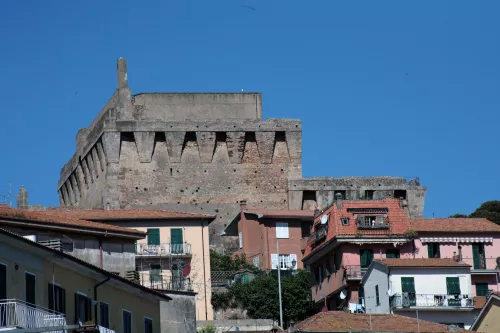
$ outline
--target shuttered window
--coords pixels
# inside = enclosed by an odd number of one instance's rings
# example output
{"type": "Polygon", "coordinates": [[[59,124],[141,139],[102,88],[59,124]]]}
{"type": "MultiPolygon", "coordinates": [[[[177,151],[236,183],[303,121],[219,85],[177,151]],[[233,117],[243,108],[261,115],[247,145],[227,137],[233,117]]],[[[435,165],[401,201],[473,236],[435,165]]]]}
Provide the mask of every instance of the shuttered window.
{"type": "Polygon", "coordinates": [[[400,258],[400,251],[397,249],[390,249],[386,250],[386,258],[400,258]]]}
{"type": "Polygon", "coordinates": [[[36,276],[33,274],[26,272],[25,275],[25,293],[26,293],[25,297],[25,301],[30,304],[35,305],[36,303],[36,276]]]}
{"type": "Polygon", "coordinates": [[[75,293],[75,323],[77,324],[80,322],[84,323],[91,320],[92,318],[91,304],[91,300],[84,295],[83,294],[75,293]]]}
{"type": "Polygon", "coordinates": [[[276,237],[280,239],[288,239],[289,237],[289,232],[288,223],[284,222],[277,222],[276,225],[276,237]]]}
{"type": "Polygon", "coordinates": [[[171,249],[172,253],[176,253],[179,254],[183,253],[183,229],[181,228],[172,228],[171,230],[170,228],[171,244],[171,249]]]}
{"type": "Polygon", "coordinates": [[[7,266],[3,264],[0,263],[0,299],[7,299],[7,266]]]}
{"type": "Polygon", "coordinates": [[[122,311],[123,321],[122,325],[123,327],[123,333],[132,333],[132,316],[131,312],[124,310],[122,311]]]}
{"type": "Polygon", "coordinates": [[[361,268],[366,268],[370,265],[373,260],[374,256],[373,255],[373,250],[369,249],[361,249],[360,252],[360,262],[361,268]]]}
{"type": "Polygon", "coordinates": [[[429,243],[427,244],[428,254],[428,258],[440,258],[440,247],[439,243],[429,243]]]}
{"type": "Polygon", "coordinates": [[[65,305],[66,300],[65,289],[57,285],[56,285],[49,283],[48,285],[49,305],[49,309],[60,313],[66,313],[66,303],[65,305]]]}
{"type": "Polygon", "coordinates": [[[488,284],[486,283],[477,283],[475,284],[476,290],[476,296],[488,296],[488,284]]]}
{"type": "Polygon", "coordinates": [[[446,277],[447,291],[448,295],[457,295],[461,293],[459,281],[459,278],[457,277],[446,277]]]}
{"type": "Polygon", "coordinates": [[[99,321],[100,319],[100,325],[106,328],[110,328],[109,317],[109,306],[107,303],[101,302],[100,303],[100,316],[99,321]]]}
{"type": "Polygon", "coordinates": [[[472,245],[473,255],[473,259],[474,269],[486,269],[485,253],[484,244],[482,243],[473,243],[472,245]]]}
{"type": "Polygon", "coordinates": [[[153,324],[151,319],[149,318],[144,318],[144,333],[152,333],[153,331],[153,324]]]}
{"type": "Polygon", "coordinates": [[[375,286],[376,301],[376,305],[379,306],[380,304],[379,289],[378,285],[375,286]]]}
{"type": "Polygon", "coordinates": [[[407,293],[408,295],[409,306],[415,306],[416,304],[416,300],[415,287],[414,278],[412,277],[402,277],[401,280],[402,291],[403,293],[407,293]]]}
{"type": "Polygon", "coordinates": [[[148,228],[147,231],[147,237],[148,245],[160,245],[160,229],[158,228],[154,228],[152,229],[148,228]]]}

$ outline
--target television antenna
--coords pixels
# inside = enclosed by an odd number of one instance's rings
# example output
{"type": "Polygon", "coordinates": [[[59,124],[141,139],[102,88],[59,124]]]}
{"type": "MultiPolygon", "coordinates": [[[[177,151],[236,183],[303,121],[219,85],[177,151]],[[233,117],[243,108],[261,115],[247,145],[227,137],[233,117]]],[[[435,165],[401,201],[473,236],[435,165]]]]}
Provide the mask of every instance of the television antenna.
{"type": "Polygon", "coordinates": [[[12,184],[10,181],[8,184],[8,195],[0,194],[0,198],[3,198],[3,203],[6,203],[10,206],[8,207],[12,207],[12,184]]]}

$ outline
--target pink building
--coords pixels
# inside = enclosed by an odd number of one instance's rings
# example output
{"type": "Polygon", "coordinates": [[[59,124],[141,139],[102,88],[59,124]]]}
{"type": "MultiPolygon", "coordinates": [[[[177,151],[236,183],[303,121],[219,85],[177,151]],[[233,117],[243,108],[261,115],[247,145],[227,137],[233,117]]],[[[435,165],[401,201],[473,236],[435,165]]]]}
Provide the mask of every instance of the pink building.
{"type": "Polygon", "coordinates": [[[312,297],[319,307],[327,306],[329,310],[342,309],[352,303],[358,303],[358,295],[362,290],[360,282],[363,275],[372,261],[377,258],[411,258],[413,249],[410,237],[411,224],[408,215],[407,201],[395,199],[347,201],[338,196],[336,201],[315,219],[312,234],[308,241],[305,249],[303,263],[309,266],[314,275],[315,283],[312,289],[312,297]]]}
{"type": "Polygon", "coordinates": [[[248,261],[263,270],[277,269],[278,265],[283,270],[303,268],[302,259],[302,251],[309,236],[314,218],[314,212],[302,210],[267,210],[247,208],[246,203],[242,201],[241,206],[241,212],[231,222],[224,231],[224,235],[229,236],[238,236],[239,240],[239,248],[234,254],[236,255],[245,254],[248,261]],[[279,245],[279,249],[277,249],[277,241],[279,245]]]}
{"type": "Polygon", "coordinates": [[[415,242],[415,258],[453,258],[471,265],[471,277],[473,296],[487,296],[488,292],[499,291],[500,235],[500,226],[483,218],[445,218],[441,219],[411,219],[412,228],[419,235],[415,242]]]}

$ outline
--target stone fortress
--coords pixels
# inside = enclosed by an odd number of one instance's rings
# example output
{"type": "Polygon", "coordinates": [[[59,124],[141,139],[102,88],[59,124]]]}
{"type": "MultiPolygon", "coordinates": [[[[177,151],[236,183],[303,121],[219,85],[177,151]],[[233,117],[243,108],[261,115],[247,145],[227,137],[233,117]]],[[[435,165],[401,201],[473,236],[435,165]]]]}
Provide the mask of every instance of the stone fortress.
{"type": "Polygon", "coordinates": [[[409,214],[413,217],[422,217],[426,190],[417,179],[409,180],[397,177],[324,177],[302,178],[302,134],[301,121],[296,119],[263,119],[261,93],[141,93],[133,96],[128,84],[126,59],[120,58],[117,63],[118,87],[107,103],[88,128],[79,130],[76,140],[76,152],[61,170],[58,186],[60,205],[66,207],[115,209],[125,208],[164,209],[179,211],[218,214],[217,219],[211,226],[210,241],[213,246],[231,248],[231,241],[220,235],[226,225],[239,211],[239,202],[245,200],[250,207],[273,209],[321,209],[330,204],[338,192],[346,199],[381,199],[385,197],[407,198],[409,214]]]}

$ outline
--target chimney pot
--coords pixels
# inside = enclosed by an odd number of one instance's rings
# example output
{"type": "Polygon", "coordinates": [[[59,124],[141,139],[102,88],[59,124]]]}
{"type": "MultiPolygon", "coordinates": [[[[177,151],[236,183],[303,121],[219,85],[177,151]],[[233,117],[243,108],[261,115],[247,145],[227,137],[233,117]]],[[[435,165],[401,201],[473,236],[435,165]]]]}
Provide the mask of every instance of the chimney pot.
{"type": "Polygon", "coordinates": [[[342,194],[340,193],[338,193],[334,196],[336,196],[336,201],[337,209],[341,209],[342,207],[342,194]]]}

